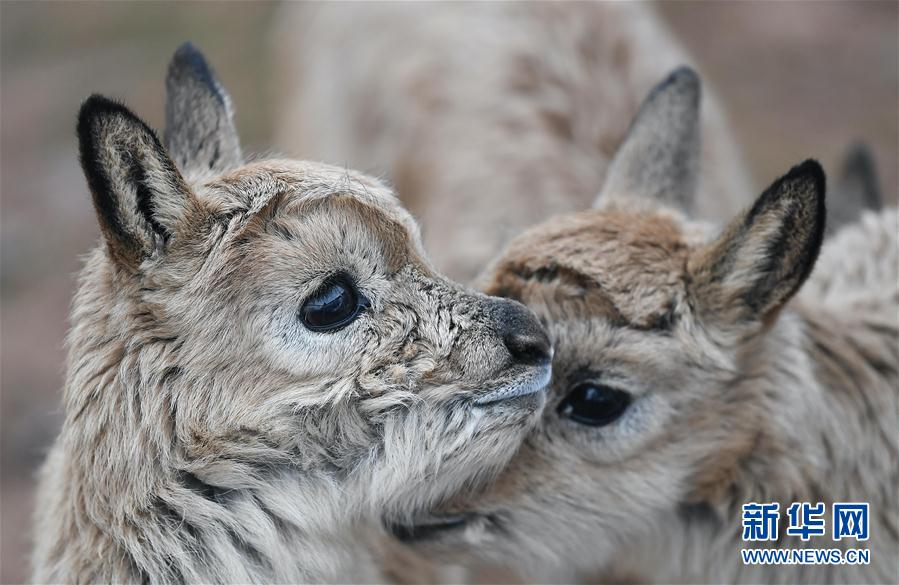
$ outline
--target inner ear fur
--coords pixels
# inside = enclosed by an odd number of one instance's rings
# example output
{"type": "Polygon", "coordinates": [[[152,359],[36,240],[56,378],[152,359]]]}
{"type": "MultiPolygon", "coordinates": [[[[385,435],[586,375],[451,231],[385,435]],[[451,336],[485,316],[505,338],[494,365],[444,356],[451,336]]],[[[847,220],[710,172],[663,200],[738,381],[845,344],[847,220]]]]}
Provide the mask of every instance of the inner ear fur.
{"type": "Polygon", "coordinates": [[[125,106],[99,95],[93,95],[84,102],[79,113],[77,129],[81,164],[89,186],[100,226],[112,259],[123,268],[136,269],[144,258],[168,241],[191,213],[197,211],[197,204],[189,188],[154,132],[125,106]]]}
{"type": "Polygon", "coordinates": [[[236,168],[242,164],[242,154],[238,135],[234,121],[234,112],[231,99],[217,78],[201,52],[188,41],[178,48],[170,61],[166,81],[166,116],[165,145],[175,161],[188,177],[193,178],[207,174],[218,175],[236,168]]]}
{"type": "Polygon", "coordinates": [[[745,321],[770,319],[795,294],[811,272],[820,250],[825,230],[825,175],[820,165],[815,160],[807,160],[776,181],[759,197],[751,208],[733,221],[715,241],[692,254],[687,263],[696,304],[701,314],[719,322],[734,323],[745,321]]]}
{"type": "Polygon", "coordinates": [[[664,204],[689,214],[692,210],[698,182],[700,150],[700,118],[701,82],[697,73],[688,67],[680,67],[653,88],[642,104],[631,125],[625,138],[612,161],[602,190],[594,204],[599,207],[606,198],[613,196],[636,197],[664,204]]]}

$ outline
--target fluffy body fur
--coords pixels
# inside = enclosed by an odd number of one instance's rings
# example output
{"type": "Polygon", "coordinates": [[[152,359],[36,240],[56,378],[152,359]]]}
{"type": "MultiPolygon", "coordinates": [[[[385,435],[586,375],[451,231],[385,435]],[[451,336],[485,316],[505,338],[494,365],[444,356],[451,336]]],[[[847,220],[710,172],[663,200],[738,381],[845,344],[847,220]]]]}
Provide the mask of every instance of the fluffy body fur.
{"type": "Polygon", "coordinates": [[[382,522],[397,521],[491,475],[510,458],[542,406],[550,356],[548,340],[533,315],[520,304],[467,290],[436,273],[423,252],[416,224],[386,187],[365,175],[325,165],[285,160],[242,161],[228,98],[197,51],[188,45],[177,52],[169,71],[166,146],[127,108],[95,95],[84,103],[78,120],[81,155],[104,238],[87,259],[73,303],[64,403],[66,421],[41,473],[35,532],[34,581],[55,583],[376,581],[383,578],[361,541],[382,522]],[[334,331],[316,332],[299,322],[300,307],[339,273],[367,300],[354,320],[334,331]]]}
{"type": "MultiPolygon", "coordinates": [[[[665,583],[815,583],[894,582],[899,561],[899,438],[899,373],[897,209],[868,213],[827,243],[812,273],[824,233],[824,178],[819,165],[808,160],[777,181],[722,232],[692,220],[670,206],[678,197],[653,200],[657,183],[644,167],[673,168],[682,148],[671,148],[646,157],[644,122],[655,125],[689,105],[694,81],[682,73],[668,78],[647,99],[621,151],[613,166],[641,170],[605,187],[595,210],[555,218],[518,236],[484,276],[485,291],[523,301],[548,325],[555,351],[550,397],[542,421],[490,491],[446,505],[444,515],[422,521],[410,538],[426,550],[451,550],[516,567],[538,582],[572,581],[577,575],[665,583]],[[870,566],[743,566],[739,549],[754,547],[741,541],[741,506],[747,502],[780,502],[782,517],[777,547],[871,548],[870,566]],[[870,540],[862,543],[785,536],[785,510],[793,502],[825,502],[828,515],[834,502],[870,502],[870,540]],[[631,403],[612,420],[589,424],[572,416],[570,399],[585,385],[627,393],[631,403]]],[[[669,130],[688,148],[694,134],[677,115],[669,130]]],[[[689,186],[674,180],[675,192],[688,192],[689,186]]]]}
{"type": "MultiPolygon", "coordinates": [[[[647,3],[594,2],[431,4],[377,3],[348,5],[289,3],[280,14],[283,88],[279,146],[299,155],[386,173],[399,195],[422,222],[426,243],[439,267],[455,278],[469,279],[482,270],[514,235],[552,215],[584,209],[598,194],[611,161],[643,96],[666,72],[691,61],[647,3]]],[[[752,199],[746,173],[714,94],[709,94],[702,109],[702,174],[695,206],[702,217],[725,221],[752,199]]]]}

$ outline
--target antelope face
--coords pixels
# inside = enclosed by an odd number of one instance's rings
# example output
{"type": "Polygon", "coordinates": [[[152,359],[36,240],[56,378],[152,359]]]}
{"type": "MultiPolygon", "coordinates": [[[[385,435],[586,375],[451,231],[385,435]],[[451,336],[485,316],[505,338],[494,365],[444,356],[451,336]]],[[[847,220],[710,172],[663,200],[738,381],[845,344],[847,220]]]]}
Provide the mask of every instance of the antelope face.
{"type": "Polygon", "coordinates": [[[169,73],[166,144],[127,108],[94,95],[82,106],[78,128],[84,170],[91,189],[106,244],[96,253],[88,275],[122,312],[108,327],[129,342],[127,349],[147,416],[138,424],[168,428],[163,444],[172,444],[173,473],[186,478],[185,487],[207,485],[207,491],[250,489],[278,476],[319,474],[341,484],[347,507],[390,517],[418,508],[489,475],[509,459],[543,407],[552,351],[546,335],[532,313],[516,301],[488,297],[451,282],[434,272],[424,253],[416,224],[388,189],[369,177],[325,165],[282,160],[243,163],[228,98],[197,51],[187,45],[176,54],[169,73]]]}
{"type": "Polygon", "coordinates": [[[559,563],[570,568],[587,570],[601,565],[631,534],[640,533],[656,516],[691,500],[688,486],[701,484],[695,467],[719,450],[725,432],[731,433],[729,447],[738,451],[751,446],[750,438],[720,424],[740,409],[740,400],[727,392],[737,374],[733,355],[721,347],[698,319],[687,267],[699,235],[686,233],[673,213],[632,210],[623,205],[615,209],[598,210],[555,219],[517,238],[488,275],[487,291],[519,300],[534,310],[548,330],[556,351],[547,407],[538,429],[527,438],[521,450],[489,492],[449,505],[447,513],[462,519],[455,530],[443,532],[437,544],[475,544],[490,560],[505,563],[559,563]]]}
{"type": "Polygon", "coordinates": [[[372,179],[335,168],[284,161],[249,165],[204,186],[204,200],[219,200],[266,186],[255,212],[227,221],[194,284],[204,292],[185,306],[180,327],[201,333],[193,344],[214,350],[192,369],[209,378],[214,371],[228,376],[230,397],[240,388],[241,399],[204,415],[223,431],[239,424],[256,429],[274,427],[284,450],[306,465],[344,475],[350,493],[354,487],[387,517],[417,509],[499,469],[511,456],[541,411],[550,374],[551,351],[548,338],[533,314],[518,302],[479,294],[445,279],[432,269],[421,246],[416,225],[389,191],[372,179]],[[222,324],[213,331],[207,324],[222,324]]]}
{"type": "Polygon", "coordinates": [[[763,340],[780,310],[807,277],[816,258],[824,229],[823,172],[813,160],[794,168],[762,194],[752,207],[716,236],[706,228],[669,209],[691,192],[695,177],[681,166],[694,159],[697,131],[683,120],[698,119],[697,80],[687,72],[677,72],[650,95],[615,161],[597,209],[551,220],[519,236],[484,275],[485,291],[518,300],[532,309],[546,326],[556,352],[547,406],[540,423],[497,481],[485,492],[454,500],[401,535],[424,546],[470,551],[492,560],[537,572],[549,566],[588,570],[603,566],[632,536],[665,528],[659,520],[713,506],[747,457],[766,440],[759,432],[768,411],[759,407],[749,380],[765,373],[757,368],[763,340]]]}

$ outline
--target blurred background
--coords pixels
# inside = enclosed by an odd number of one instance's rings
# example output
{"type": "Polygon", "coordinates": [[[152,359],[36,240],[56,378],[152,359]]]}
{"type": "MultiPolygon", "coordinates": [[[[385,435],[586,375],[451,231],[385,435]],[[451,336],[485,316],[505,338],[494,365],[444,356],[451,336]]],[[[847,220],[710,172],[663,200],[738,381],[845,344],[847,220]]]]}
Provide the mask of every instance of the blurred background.
{"type": "MultiPolygon", "coordinates": [[[[66,318],[80,258],[95,242],[98,234],[90,199],[78,165],[74,134],[75,116],[81,100],[94,91],[121,98],[154,127],[162,127],[165,67],[176,46],[190,39],[208,56],[237,105],[237,122],[246,153],[270,149],[279,79],[272,57],[278,41],[272,35],[279,6],[265,2],[200,2],[72,3],[1,2],[0,7],[0,463],[0,583],[26,582],[29,529],[35,472],[62,419],[58,404],[64,371],[66,318]]],[[[715,87],[758,186],[780,174],[789,163],[815,153],[832,173],[850,142],[863,139],[875,154],[885,201],[896,204],[899,184],[899,3],[887,2],[663,2],[657,8],[695,58],[708,82],[715,87]]]]}

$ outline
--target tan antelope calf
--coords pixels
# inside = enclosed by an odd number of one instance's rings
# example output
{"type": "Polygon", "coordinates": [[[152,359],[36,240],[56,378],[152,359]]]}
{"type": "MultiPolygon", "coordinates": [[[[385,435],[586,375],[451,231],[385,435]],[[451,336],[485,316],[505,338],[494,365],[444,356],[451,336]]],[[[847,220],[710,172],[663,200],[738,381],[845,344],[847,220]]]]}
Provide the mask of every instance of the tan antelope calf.
{"type": "Polygon", "coordinates": [[[467,290],[435,273],[424,254],[415,222],[386,187],[364,175],[331,166],[286,160],[243,162],[228,97],[196,50],[187,44],[176,53],[169,68],[165,142],[124,106],[95,95],[81,107],[78,124],[81,160],[102,232],[102,243],[88,256],[74,301],[64,401],[65,423],[42,471],[37,502],[34,566],[35,582],[236,583],[377,580],[372,558],[352,532],[402,518],[492,474],[510,458],[542,407],[551,354],[547,337],[532,314],[520,304],[467,290]]]}
{"type": "MultiPolygon", "coordinates": [[[[513,236],[555,214],[576,211],[589,205],[602,185],[609,164],[643,96],[661,77],[690,59],[648,2],[375,3],[287,3],[279,14],[282,88],[278,146],[306,157],[344,162],[354,167],[386,173],[402,199],[421,220],[426,244],[437,264],[455,278],[468,279],[479,273],[513,236]]],[[[708,94],[702,113],[702,173],[695,206],[701,217],[725,221],[751,201],[753,191],[716,97],[708,94]]]]}
{"type": "Polygon", "coordinates": [[[717,235],[674,208],[682,193],[690,193],[693,170],[682,165],[696,150],[696,117],[698,79],[682,69],[655,89],[642,107],[612,165],[595,210],[554,218],[516,238],[485,275],[485,291],[523,301],[547,324],[555,350],[550,394],[542,421],[489,492],[451,503],[444,512],[403,530],[404,536],[428,550],[454,550],[516,567],[537,582],[571,581],[579,574],[662,583],[895,582],[899,565],[899,430],[897,210],[869,213],[826,244],[813,274],[825,227],[825,176],[816,161],[805,161],[776,181],[746,210],[717,235]],[[870,548],[868,566],[744,566],[739,549],[755,546],[742,541],[741,506],[753,502],[778,502],[782,515],[793,502],[825,503],[828,534],[805,542],[785,534],[786,516],[781,517],[779,539],[767,546],[786,548],[870,548]],[[830,513],[833,502],[869,502],[870,540],[832,540],[830,513]]]}

